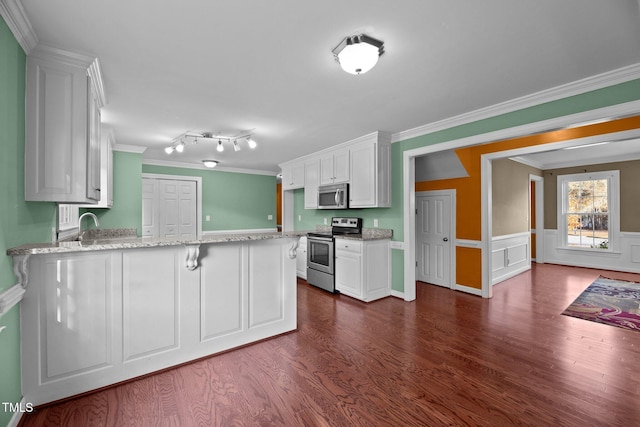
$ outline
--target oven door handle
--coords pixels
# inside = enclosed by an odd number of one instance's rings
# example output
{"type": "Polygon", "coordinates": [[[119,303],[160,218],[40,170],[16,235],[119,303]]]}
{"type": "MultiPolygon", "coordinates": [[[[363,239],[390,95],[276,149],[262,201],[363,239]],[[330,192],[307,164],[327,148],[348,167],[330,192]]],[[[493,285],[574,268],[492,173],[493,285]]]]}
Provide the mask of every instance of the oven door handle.
{"type": "Polygon", "coordinates": [[[314,236],[312,237],[308,237],[308,240],[312,240],[326,242],[332,242],[334,238],[330,237],[318,237],[314,236]]]}

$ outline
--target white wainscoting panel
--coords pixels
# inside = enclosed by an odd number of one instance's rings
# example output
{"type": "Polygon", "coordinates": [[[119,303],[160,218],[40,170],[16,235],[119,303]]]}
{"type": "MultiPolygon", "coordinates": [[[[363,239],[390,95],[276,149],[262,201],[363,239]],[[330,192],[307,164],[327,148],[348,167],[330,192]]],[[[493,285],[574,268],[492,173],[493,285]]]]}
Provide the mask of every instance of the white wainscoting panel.
{"type": "Polygon", "coordinates": [[[544,262],[549,263],[574,266],[620,271],[640,273],[640,233],[632,232],[624,232],[620,233],[620,252],[615,253],[597,250],[569,250],[558,247],[559,238],[557,229],[545,229],[545,246],[544,250],[545,256],[544,262]]]}
{"type": "Polygon", "coordinates": [[[201,272],[201,289],[200,302],[201,342],[242,331],[247,328],[243,321],[243,314],[247,296],[244,291],[247,278],[243,273],[246,269],[246,262],[247,246],[238,243],[236,244],[216,245],[206,245],[206,253],[202,253],[201,272]]]}
{"type": "Polygon", "coordinates": [[[284,286],[282,265],[277,257],[272,256],[274,251],[282,251],[281,245],[265,241],[260,244],[252,245],[249,249],[249,328],[276,321],[282,320],[284,316],[283,298],[284,286]]]}
{"type": "Polygon", "coordinates": [[[179,297],[180,283],[178,271],[182,264],[178,262],[177,251],[151,248],[123,252],[123,311],[124,333],[123,342],[124,362],[147,356],[179,347],[179,297]]]}
{"type": "Polygon", "coordinates": [[[492,286],[517,275],[531,268],[530,249],[530,232],[525,232],[508,235],[493,237],[492,242],[491,256],[492,264],[492,286]]]}

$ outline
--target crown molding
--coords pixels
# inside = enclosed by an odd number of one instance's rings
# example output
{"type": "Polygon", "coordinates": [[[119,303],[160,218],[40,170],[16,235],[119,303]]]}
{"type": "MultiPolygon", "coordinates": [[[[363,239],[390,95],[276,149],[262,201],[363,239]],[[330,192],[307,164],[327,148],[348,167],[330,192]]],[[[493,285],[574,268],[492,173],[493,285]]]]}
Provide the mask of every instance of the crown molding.
{"type": "Polygon", "coordinates": [[[114,151],[118,151],[125,152],[141,154],[148,148],[146,147],[139,146],[120,144],[115,144],[114,149],[114,151]]]}
{"type": "Polygon", "coordinates": [[[98,107],[103,108],[106,104],[106,96],[104,88],[104,82],[102,76],[100,64],[99,59],[96,57],[91,63],[88,69],[88,73],[90,77],[91,84],[97,97],[98,107]]]}
{"type": "Polygon", "coordinates": [[[559,86],[483,108],[404,131],[392,134],[391,143],[402,141],[462,125],[512,112],[591,91],[626,82],[640,78],[640,62],[628,66],[559,86]]]}
{"type": "Polygon", "coordinates": [[[389,142],[391,141],[392,134],[388,132],[379,130],[338,144],[294,159],[283,162],[278,165],[281,168],[290,164],[308,160],[340,149],[347,148],[358,143],[368,141],[375,139],[378,141],[389,142]]]}
{"type": "Polygon", "coordinates": [[[258,170],[217,166],[214,168],[208,168],[203,165],[191,163],[151,159],[143,159],[143,164],[146,165],[160,166],[192,169],[219,172],[226,172],[259,175],[276,176],[278,172],[270,171],[258,170]]]}
{"type": "Polygon", "coordinates": [[[0,0],[0,14],[27,56],[38,43],[38,38],[32,26],[20,1],[21,0],[0,0]]]}

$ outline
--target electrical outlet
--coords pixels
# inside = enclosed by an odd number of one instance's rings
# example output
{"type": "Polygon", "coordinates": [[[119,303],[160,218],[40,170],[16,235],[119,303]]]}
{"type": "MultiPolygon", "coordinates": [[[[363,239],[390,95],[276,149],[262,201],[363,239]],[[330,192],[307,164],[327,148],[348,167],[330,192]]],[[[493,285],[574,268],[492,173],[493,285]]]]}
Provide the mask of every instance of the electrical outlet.
{"type": "Polygon", "coordinates": [[[207,222],[209,222],[211,218],[210,215],[206,215],[205,220],[207,222]]]}
{"type": "Polygon", "coordinates": [[[302,219],[302,215],[298,215],[298,221],[300,222],[302,219]]]}
{"type": "Polygon", "coordinates": [[[373,225],[376,229],[379,225],[378,219],[374,219],[373,221],[373,225]]]}
{"type": "Polygon", "coordinates": [[[268,220],[273,220],[273,215],[269,214],[271,215],[268,215],[268,220]]]}
{"type": "Polygon", "coordinates": [[[328,223],[328,219],[326,218],[324,218],[324,225],[327,225],[328,223]]]}

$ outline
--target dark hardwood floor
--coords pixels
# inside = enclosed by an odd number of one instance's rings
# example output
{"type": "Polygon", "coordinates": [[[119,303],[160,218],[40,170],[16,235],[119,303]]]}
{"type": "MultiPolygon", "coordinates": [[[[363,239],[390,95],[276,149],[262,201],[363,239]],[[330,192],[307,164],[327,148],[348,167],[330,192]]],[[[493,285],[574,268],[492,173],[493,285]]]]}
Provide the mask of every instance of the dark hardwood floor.
{"type": "Polygon", "coordinates": [[[417,301],[408,303],[393,297],[367,304],[342,296],[333,296],[299,281],[298,290],[298,331],[92,394],[37,410],[23,418],[22,426],[250,426],[254,425],[317,426],[433,426],[448,425],[498,426],[517,425],[552,426],[640,426],[640,333],[565,316],[559,314],[599,275],[640,281],[640,275],[549,265],[534,265],[532,270],[494,287],[494,297],[490,300],[426,284],[418,284],[417,301]]]}

